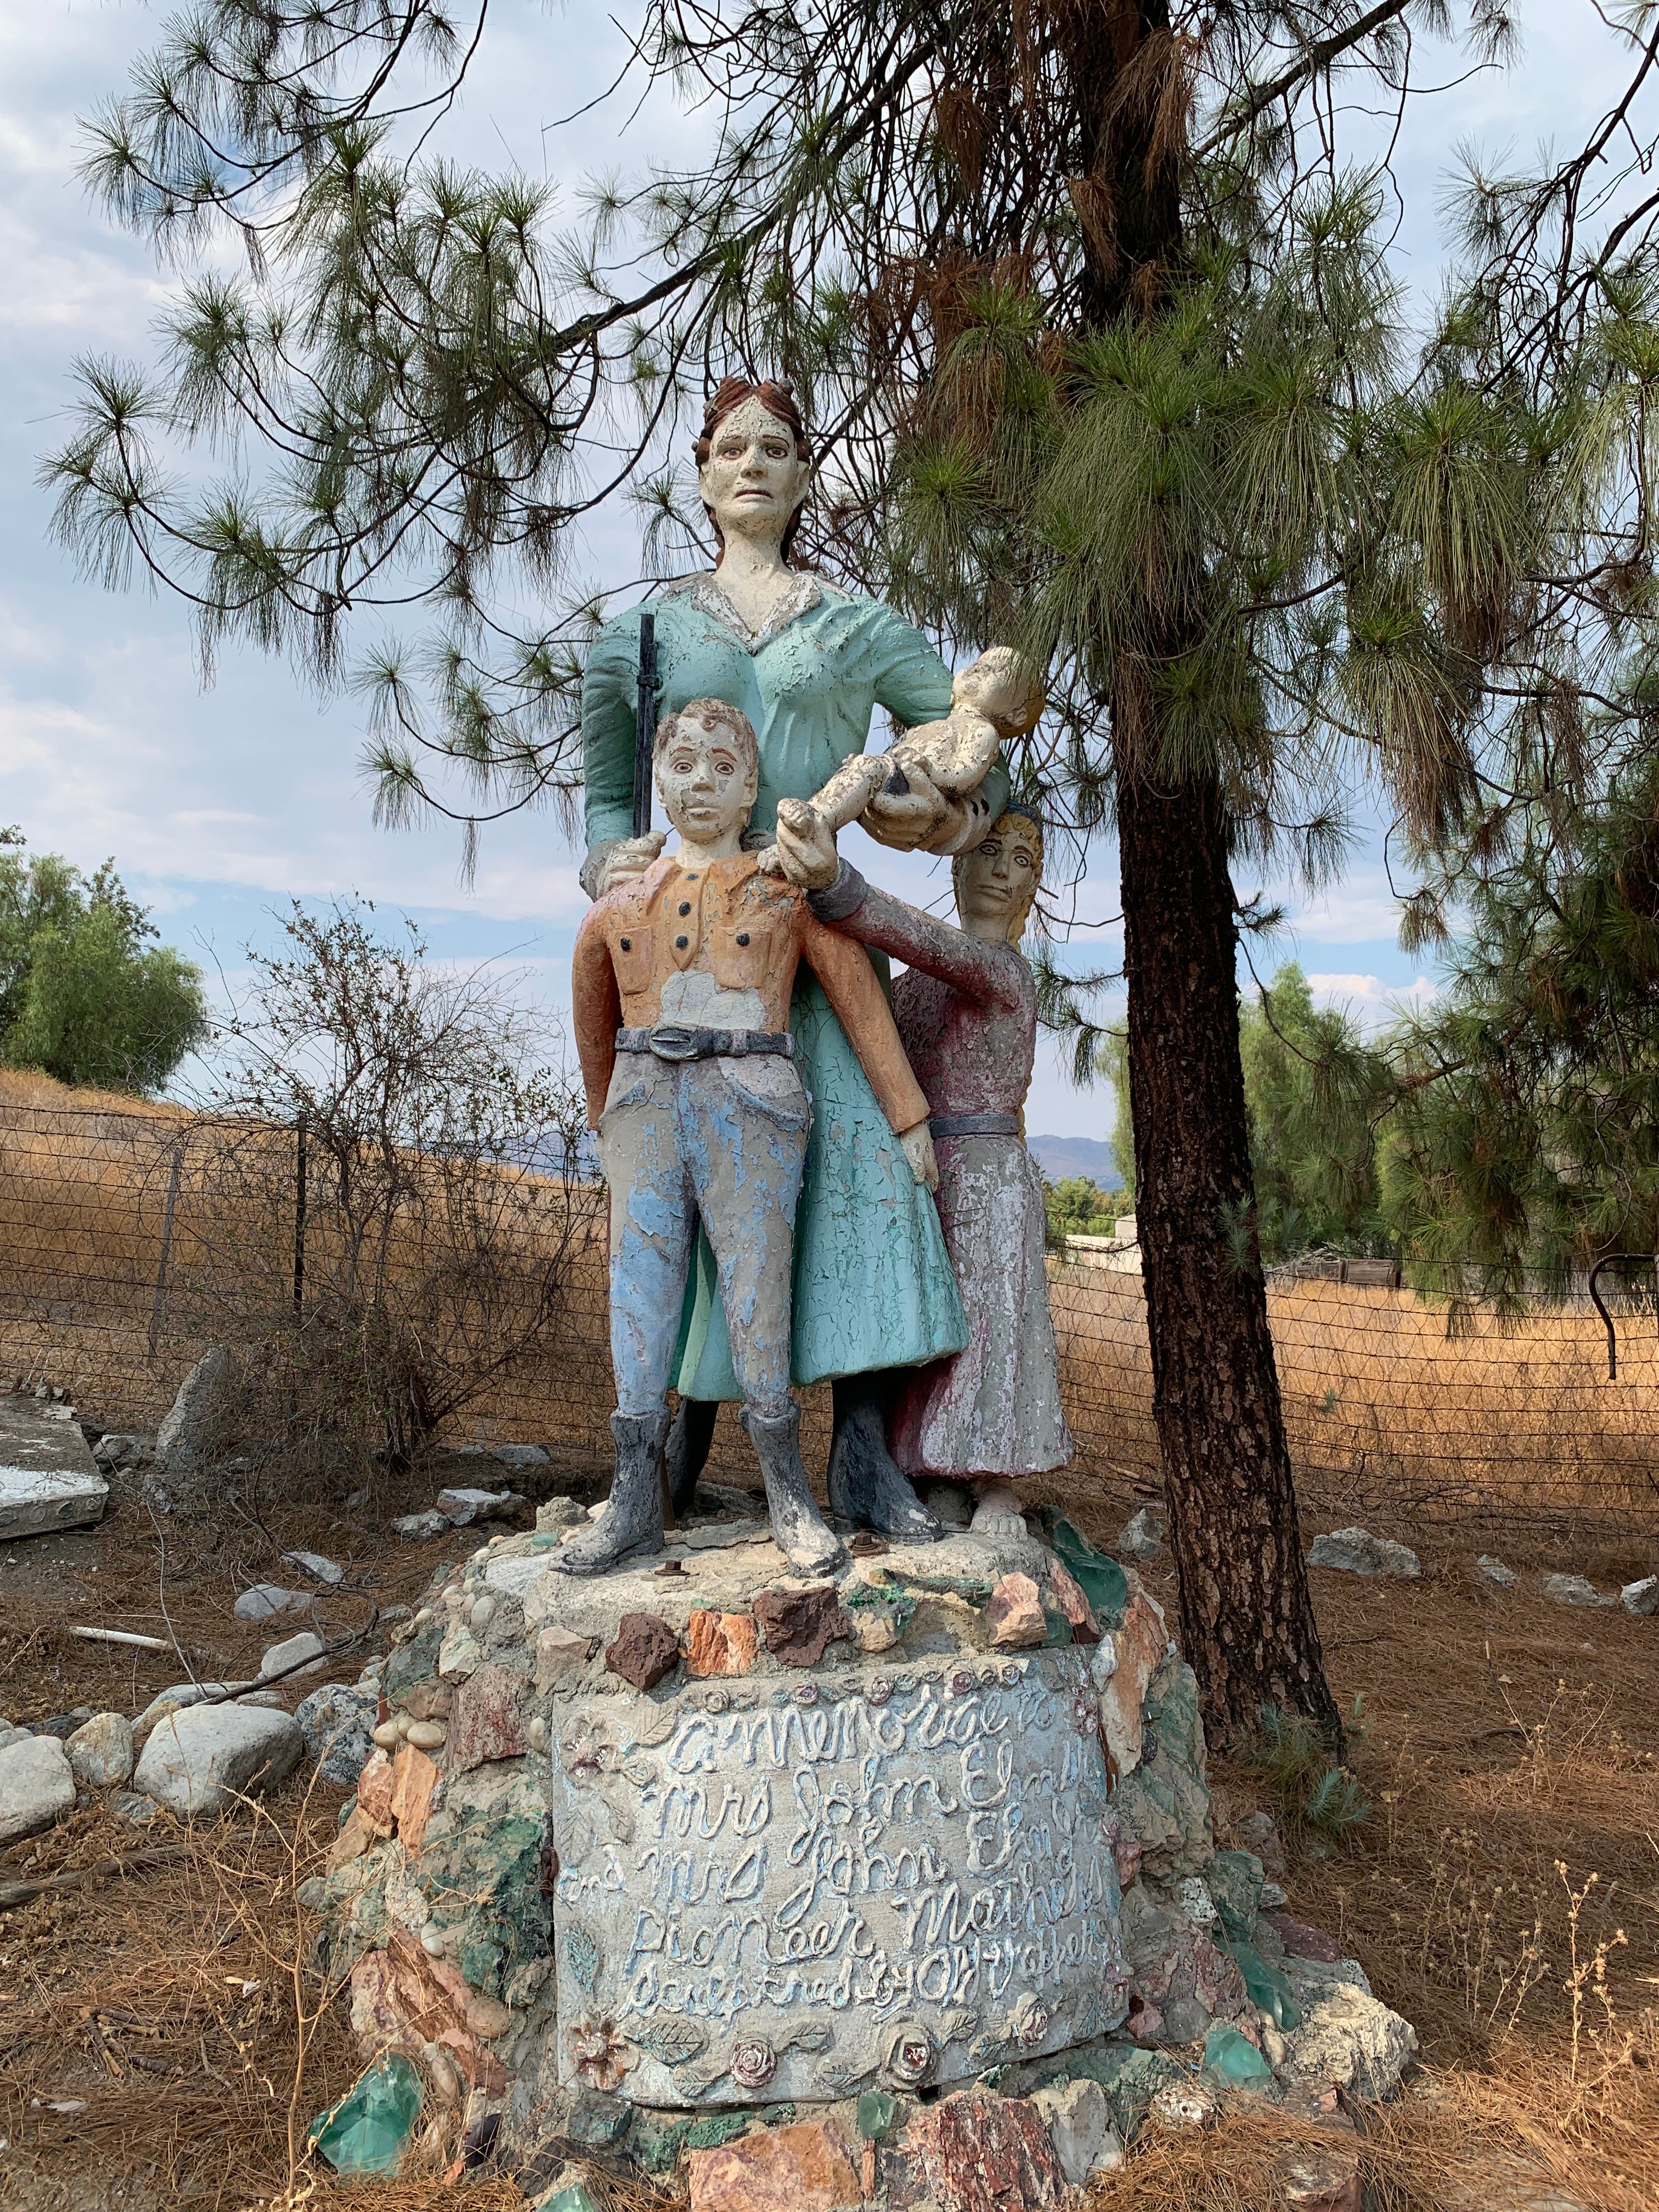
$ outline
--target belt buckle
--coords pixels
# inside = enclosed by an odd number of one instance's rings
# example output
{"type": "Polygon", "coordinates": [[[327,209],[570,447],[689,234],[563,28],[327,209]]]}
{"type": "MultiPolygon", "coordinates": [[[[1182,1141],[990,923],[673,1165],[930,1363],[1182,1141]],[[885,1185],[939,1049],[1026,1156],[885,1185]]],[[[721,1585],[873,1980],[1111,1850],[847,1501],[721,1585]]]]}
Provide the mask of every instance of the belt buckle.
{"type": "Polygon", "coordinates": [[[688,1061],[700,1056],[700,1040],[696,1030],[684,1024],[670,1024],[657,1028],[652,1034],[649,1048],[659,1060],[673,1062],[688,1061]]]}

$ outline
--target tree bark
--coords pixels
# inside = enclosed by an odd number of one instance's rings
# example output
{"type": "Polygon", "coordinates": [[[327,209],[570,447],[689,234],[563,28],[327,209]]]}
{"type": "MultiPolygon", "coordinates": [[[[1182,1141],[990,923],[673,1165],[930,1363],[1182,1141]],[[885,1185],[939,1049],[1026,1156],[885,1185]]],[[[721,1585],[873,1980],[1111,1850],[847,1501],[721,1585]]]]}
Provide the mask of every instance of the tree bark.
{"type": "Polygon", "coordinates": [[[1207,1725],[1225,1739],[1256,1727],[1265,1701],[1306,1712],[1339,1748],[1341,1723],[1327,1681],[1304,1565],[1256,1231],[1239,1041],[1236,930],[1224,802],[1214,776],[1194,776],[1161,790],[1141,763],[1120,757],[1117,793],[1128,1003],[1127,1055],[1136,1172],[1136,1219],[1144,1268],[1156,1419],[1179,1588],[1182,1648],[1197,1676],[1207,1725]]]}
{"type": "MultiPolygon", "coordinates": [[[[1236,929],[1227,812],[1217,766],[1170,771],[1160,724],[1159,671],[1194,641],[1174,635],[1150,598],[1138,632],[1159,644],[1143,665],[1115,670],[1109,689],[1126,949],[1128,1071],[1154,1401],[1180,1594],[1182,1644],[1197,1677],[1206,1725],[1224,1740],[1254,1729],[1267,1701],[1307,1713],[1340,1753],[1343,1733],[1326,1673],[1309,1590],[1259,1251],[1239,1040],[1236,929]]],[[[1081,320],[1091,327],[1164,313],[1184,258],[1176,148],[1162,145],[1148,72],[1176,67],[1166,0],[1121,0],[1066,16],[1069,71],[1086,173],[1103,188],[1110,222],[1085,225],[1081,320]]]]}

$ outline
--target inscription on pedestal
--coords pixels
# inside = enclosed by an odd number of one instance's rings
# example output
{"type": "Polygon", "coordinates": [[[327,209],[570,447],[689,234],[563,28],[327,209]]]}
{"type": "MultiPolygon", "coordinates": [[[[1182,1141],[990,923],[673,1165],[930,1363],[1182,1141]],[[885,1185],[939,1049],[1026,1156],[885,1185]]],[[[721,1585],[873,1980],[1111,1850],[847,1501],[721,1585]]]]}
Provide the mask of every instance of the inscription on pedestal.
{"type": "Polygon", "coordinates": [[[649,2105],[681,2106],[837,2097],[871,2081],[908,2087],[968,2077],[994,2063],[1067,2047],[1114,2027],[1125,2013],[1117,1880],[1105,1826],[1108,1778],[1084,1651],[1058,1650],[999,1668],[966,1666],[937,1678],[852,1672],[737,1699],[720,1688],[684,1692],[668,1703],[615,1695],[576,1700],[561,1717],[551,1755],[560,2079],[611,2087],[649,2105]]]}

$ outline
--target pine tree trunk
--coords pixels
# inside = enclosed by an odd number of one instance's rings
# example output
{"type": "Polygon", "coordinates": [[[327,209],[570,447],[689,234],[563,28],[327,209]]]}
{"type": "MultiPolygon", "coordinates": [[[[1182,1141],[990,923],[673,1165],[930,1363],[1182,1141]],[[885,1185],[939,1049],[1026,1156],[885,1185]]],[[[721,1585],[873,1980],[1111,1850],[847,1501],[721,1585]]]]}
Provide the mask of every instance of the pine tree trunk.
{"type": "Polygon", "coordinates": [[[1196,776],[1164,789],[1120,757],[1118,813],[1128,994],[1127,1060],[1134,1137],[1137,1226],[1144,1265],[1155,1411],[1180,1594],[1182,1646],[1197,1676],[1207,1726],[1225,1739],[1255,1727],[1266,1700],[1308,1713],[1340,1747],[1340,1723],[1327,1680],[1306,1578],[1255,1226],[1239,1040],[1234,909],[1224,802],[1215,778],[1196,776]]]}
{"type": "MultiPolygon", "coordinates": [[[[1170,635],[1150,600],[1138,634],[1164,642],[1152,661],[1116,670],[1110,700],[1128,992],[1127,1060],[1136,1164],[1136,1215],[1145,1276],[1156,1418],[1180,1592],[1182,1644],[1196,1674],[1207,1727],[1223,1740],[1255,1727],[1267,1700],[1309,1714],[1338,1749],[1342,1739],[1310,1599],[1256,1232],[1239,1040],[1236,935],[1226,809],[1215,771],[1170,769],[1160,733],[1157,659],[1175,659],[1190,640],[1170,635]]],[[[1176,149],[1158,141],[1160,101],[1146,72],[1176,66],[1166,0],[1124,0],[1111,9],[1072,10],[1061,27],[1087,184],[1096,179],[1111,221],[1084,224],[1081,319],[1085,328],[1165,312],[1184,259],[1176,149]]]]}

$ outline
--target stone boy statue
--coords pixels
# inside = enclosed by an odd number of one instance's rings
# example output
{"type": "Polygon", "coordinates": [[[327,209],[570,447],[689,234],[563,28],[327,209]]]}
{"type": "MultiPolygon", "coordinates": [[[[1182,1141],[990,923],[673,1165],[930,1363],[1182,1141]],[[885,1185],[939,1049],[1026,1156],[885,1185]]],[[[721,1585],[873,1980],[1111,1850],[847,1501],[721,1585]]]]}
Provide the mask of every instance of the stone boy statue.
{"type": "Polygon", "coordinates": [[[798,963],[805,959],[823,988],[917,1182],[937,1182],[926,1101],[908,1065],[880,987],[862,948],[817,921],[802,890],[765,871],[740,844],[758,789],[758,747],[748,718],[721,701],[702,698],[661,720],[653,752],[657,789],[680,847],[610,890],[591,908],[578,935],[573,962],[573,1014],[592,1127],[597,1127],[611,1197],[611,1332],[619,1409],[611,1416],[617,1459],[610,1504],[594,1528],[563,1547],[553,1563],[566,1572],[594,1573],[661,1540],[665,1401],[699,1218],[714,1249],[734,1364],[779,1545],[798,1572],[826,1573],[841,1562],[841,1549],[811,1499],[799,1453],[799,1407],[789,1395],[793,1225],[811,1113],[787,1025],[798,963]]]}

